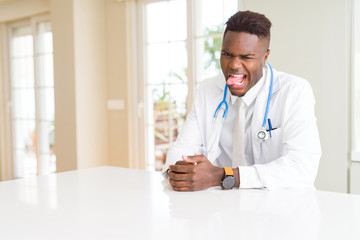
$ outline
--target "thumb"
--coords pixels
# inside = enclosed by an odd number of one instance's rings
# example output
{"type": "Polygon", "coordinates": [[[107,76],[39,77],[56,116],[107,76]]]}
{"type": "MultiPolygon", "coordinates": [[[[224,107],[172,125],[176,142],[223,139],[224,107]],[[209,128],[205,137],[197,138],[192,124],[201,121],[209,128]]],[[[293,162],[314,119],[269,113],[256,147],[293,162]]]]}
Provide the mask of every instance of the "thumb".
{"type": "Polygon", "coordinates": [[[182,155],[182,159],[186,162],[190,164],[196,165],[198,163],[192,159],[191,160],[188,156],[182,155]]]}
{"type": "Polygon", "coordinates": [[[197,164],[199,163],[207,160],[204,156],[199,154],[195,154],[194,156],[188,156],[182,155],[182,159],[186,162],[190,164],[198,165],[197,164]]]}

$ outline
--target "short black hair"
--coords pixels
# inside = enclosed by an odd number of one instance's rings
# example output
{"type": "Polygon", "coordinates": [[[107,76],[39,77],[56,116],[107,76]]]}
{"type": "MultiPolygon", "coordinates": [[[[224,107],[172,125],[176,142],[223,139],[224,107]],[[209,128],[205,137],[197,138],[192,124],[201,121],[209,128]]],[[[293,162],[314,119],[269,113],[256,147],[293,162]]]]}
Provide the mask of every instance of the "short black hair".
{"type": "Polygon", "coordinates": [[[244,32],[256,35],[257,37],[262,39],[265,38],[269,38],[270,40],[270,29],[272,25],[270,21],[265,15],[249,11],[239,11],[228,19],[225,30],[224,35],[225,37],[226,32],[229,31],[240,32],[244,32]]]}

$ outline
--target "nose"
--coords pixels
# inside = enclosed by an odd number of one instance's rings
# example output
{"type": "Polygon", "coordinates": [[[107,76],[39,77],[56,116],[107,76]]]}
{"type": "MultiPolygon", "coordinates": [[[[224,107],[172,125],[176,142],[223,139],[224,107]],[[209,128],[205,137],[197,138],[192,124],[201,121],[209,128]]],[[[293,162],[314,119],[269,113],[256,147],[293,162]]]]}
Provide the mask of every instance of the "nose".
{"type": "Polygon", "coordinates": [[[243,64],[241,59],[238,57],[232,57],[229,63],[229,67],[232,69],[236,70],[242,67],[242,63],[243,64]]]}

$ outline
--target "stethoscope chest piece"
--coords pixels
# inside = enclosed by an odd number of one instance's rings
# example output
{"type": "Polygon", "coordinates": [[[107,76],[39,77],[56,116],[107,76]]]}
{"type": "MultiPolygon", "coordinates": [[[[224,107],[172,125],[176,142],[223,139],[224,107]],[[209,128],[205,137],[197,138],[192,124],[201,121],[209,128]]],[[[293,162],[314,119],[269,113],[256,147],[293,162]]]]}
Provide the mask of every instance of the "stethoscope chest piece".
{"type": "Polygon", "coordinates": [[[269,137],[269,133],[264,129],[260,129],[257,133],[256,135],[258,140],[261,142],[262,142],[266,141],[269,137]]]}

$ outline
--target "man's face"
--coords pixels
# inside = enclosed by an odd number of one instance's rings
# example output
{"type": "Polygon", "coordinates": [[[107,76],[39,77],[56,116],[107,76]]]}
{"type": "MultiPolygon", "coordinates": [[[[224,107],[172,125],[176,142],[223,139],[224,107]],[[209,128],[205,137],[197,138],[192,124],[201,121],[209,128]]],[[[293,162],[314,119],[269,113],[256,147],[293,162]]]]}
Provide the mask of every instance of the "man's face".
{"type": "Polygon", "coordinates": [[[223,39],[221,55],[220,59],[222,71],[227,81],[228,87],[232,94],[240,97],[245,95],[247,91],[255,85],[259,81],[263,74],[262,69],[265,64],[270,51],[268,48],[269,40],[268,38],[260,39],[255,35],[244,32],[240,32],[228,31],[225,35],[223,39]]]}

